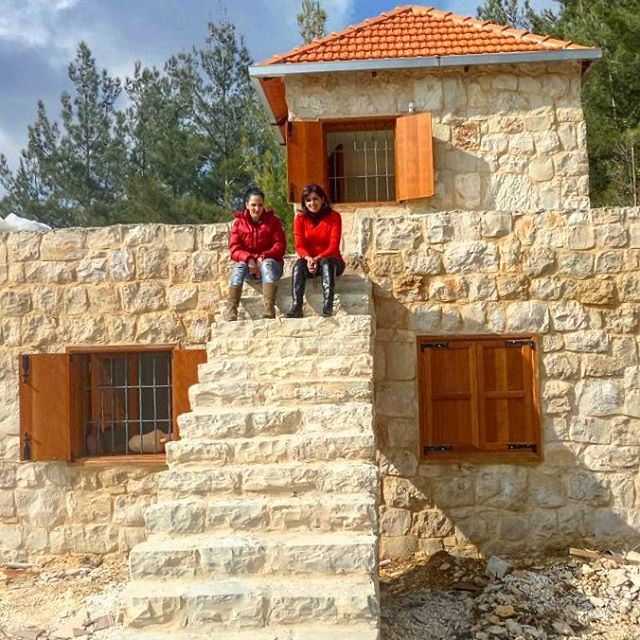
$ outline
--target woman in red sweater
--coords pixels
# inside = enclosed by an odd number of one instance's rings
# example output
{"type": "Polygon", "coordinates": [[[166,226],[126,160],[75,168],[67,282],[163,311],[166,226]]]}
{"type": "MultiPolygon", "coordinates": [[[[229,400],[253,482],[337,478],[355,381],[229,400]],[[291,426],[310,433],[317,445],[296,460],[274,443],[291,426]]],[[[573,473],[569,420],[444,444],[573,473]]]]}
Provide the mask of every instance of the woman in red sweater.
{"type": "Polygon", "coordinates": [[[332,209],[328,198],[323,188],[316,184],[309,184],[302,190],[301,209],[294,219],[294,229],[295,249],[299,258],[294,264],[292,278],[292,307],[286,316],[292,318],[301,318],[306,279],[322,276],[323,302],[322,315],[328,317],[332,315],[335,283],[335,279],[344,272],[345,264],[340,253],[341,231],[341,215],[332,209]]]}

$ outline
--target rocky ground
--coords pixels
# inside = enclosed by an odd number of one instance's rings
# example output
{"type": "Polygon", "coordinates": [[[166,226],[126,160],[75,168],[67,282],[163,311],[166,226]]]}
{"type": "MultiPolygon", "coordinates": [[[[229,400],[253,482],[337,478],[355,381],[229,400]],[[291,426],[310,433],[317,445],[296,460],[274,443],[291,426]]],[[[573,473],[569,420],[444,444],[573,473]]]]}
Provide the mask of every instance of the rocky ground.
{"type": "MultiPolygon", "coordinates": [[[[382,620],[382,640],[485,640],[500,638],[512,640],[585,639],[631,640],[640,638],[640,565],[628,558],[594,554],[592,558],[563,557],[559,558],[504,560],[495,557],[487,561],[452,557],[443,553],[432,557],[416,557],[404,563],[385,563],[381,570],[382,620]]],[[[89,640],[117,640],[120,628],[120,596],[127,577],[126,560],[121,557],[111,557],[103,561],[96,556],[52,562],[41,566],[21,566],[0,568],[0,639],[31,640],[82,638],[89,640]]]]}

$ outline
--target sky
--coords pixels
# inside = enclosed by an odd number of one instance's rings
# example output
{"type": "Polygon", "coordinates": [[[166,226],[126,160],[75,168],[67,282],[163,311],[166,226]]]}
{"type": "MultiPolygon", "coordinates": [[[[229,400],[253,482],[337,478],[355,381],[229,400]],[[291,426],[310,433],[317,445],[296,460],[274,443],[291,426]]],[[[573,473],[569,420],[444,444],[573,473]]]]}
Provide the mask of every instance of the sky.
{"type": "MultiPolygon", "coordinates": [[[[255,60],[260,61],[300,45],[296,16],[301,0],[146,0],[0,0],[0,149],[13,167],[26,140],[27,126],[35,120],[37,100],[43,100],[52,119],[58,119],[60,94],[69,87],[67,67],[74,57],[77,44],[83,40],[88,44],[100,68],[106,68],[112,76],[123,78],[132,73],[135,61],[160,67],[169,56],[202,44],[205,38],[207,21],[226,18],[235,24],[255,60]]],[[[393,0],[320,0],[328,16],[327,33],[340,30],[403,4],[428,4],[437,8],[474,16],[480,0],[434,0],[428,2],[393,0]]],[[[533,8],[553,7],[553,0],[532,0],[533,8]]]]}

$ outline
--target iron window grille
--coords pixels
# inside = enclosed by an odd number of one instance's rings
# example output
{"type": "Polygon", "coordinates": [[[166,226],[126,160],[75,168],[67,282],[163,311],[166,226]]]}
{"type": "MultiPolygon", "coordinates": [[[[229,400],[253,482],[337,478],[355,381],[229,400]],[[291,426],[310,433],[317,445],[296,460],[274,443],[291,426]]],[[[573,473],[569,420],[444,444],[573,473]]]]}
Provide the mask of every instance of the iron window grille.
{"type": "Polygon", "coordinates": [[[172,395],[171,352],[133,352],[112,354],[87,354],[80,356],[83,374],[82,397],[82,412],[83,456],[93,456],[164,453],[164,444],[172,438],[172,395]]]}
{"type": "Polygon", "coordinates": [[[326,135],[326,145],[328,156],[330,199],[335,202],[346,202],[391,201],[395,200],[395,171],[394,128],[379,128],[366,130],[348,131],[329,131],[326,135]]]}

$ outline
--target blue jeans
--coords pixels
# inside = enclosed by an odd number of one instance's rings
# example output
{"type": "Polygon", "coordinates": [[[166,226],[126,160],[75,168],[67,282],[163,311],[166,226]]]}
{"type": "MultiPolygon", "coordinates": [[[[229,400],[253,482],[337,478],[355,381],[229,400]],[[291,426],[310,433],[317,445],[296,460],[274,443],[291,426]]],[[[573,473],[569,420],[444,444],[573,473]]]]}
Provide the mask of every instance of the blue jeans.
{"type": "MultiPolygon", "coordinates": [[[[262,260],[260,268],[261,276],[261,282],[266,283],[273,283],[277,281],[282,277],[283,271],[283,265],[279,262],[270,258],[262,260]]],[[[230,281],[230,286],[241,286],[245,280],[259,281],[256,277],[250,274],[248,265],[244,262],[235,262],[230,281]]]]}

